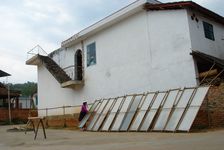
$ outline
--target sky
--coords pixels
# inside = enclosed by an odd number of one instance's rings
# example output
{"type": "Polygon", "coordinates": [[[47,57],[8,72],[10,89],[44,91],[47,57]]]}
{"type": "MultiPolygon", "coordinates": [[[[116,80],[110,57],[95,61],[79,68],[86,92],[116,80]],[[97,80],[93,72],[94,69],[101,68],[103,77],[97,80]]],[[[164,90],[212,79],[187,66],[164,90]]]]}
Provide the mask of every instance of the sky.
{"type": "MultiPolygon", "coordinates": [[[[1,0],[0,9],[0,21],[1,19],[0,28],[0,69],[13,75],[9,77],[8,81],[12,83],[24,83],[28,81],[37,82],[37,67],[33,66],[25,65],[25,61],[31,56],[27,56],[27,52],[37,45],[39,45],[48,53],[49,53],[58,48],[60,48],[61,42],[65,40],[86,27],[87,27],[105,17],[129,4],[136,0],[70,0],[1,0]]],[[[224,16],[224,0],[192,0],[195,2],[223,16],[224,16]]],[[[170,2],[177,1],[179,0],[159,0],[162,2],[170,2]]],[[[4,82],[6,78],[1,78],[0,82],[4,82]]]]}

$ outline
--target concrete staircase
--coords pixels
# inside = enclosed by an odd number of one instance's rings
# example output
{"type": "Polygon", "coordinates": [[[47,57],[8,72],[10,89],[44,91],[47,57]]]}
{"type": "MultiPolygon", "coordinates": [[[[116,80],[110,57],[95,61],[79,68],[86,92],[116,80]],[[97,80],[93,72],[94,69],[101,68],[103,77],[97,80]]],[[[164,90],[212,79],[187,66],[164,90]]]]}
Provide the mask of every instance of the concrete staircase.
{"type": "Polygon", "coordinates": [[[68,74],[66,74],[66,72],[52,59],[48,56],[45,56],[37,54],[28,60],[26,62],[27,65],[37,65],[43,64],[46,68],[54,77],[61,85],[62,88],[67,88],[78,89],[84,86],[84,81],[82,80],[74,80],[70,78],[68,74]]]}
{"type": "Polygon", "coordinates": [[[55,61],[50,58],[51,57],[39,55],[40,61],[41,59],[44,65],[48,70],[54,77],[60,84],[61,82],[61,84],[72,80],[66,73],[55,61]]]}

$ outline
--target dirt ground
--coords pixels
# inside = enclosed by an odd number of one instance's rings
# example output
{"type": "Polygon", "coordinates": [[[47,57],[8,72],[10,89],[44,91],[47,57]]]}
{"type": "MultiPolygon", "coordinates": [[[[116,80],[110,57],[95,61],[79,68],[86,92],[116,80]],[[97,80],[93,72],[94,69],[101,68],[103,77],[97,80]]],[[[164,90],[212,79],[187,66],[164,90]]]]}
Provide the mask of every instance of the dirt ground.
{"type": "Polygon", "coordinates": [[[34,132],[28,132],[25,136],[24,132],[7,132],[7,128],[8,129],[12,128],[12,126],[0,126],[0,150],[60,150],[67,150],[71,149],[76,150],[170,150],[180,150],[220,150],[224,149],[224,129],[212,131],[193,133],[149,133],[125,132],[119,133],[109,132],[111,133],[103,132],[86,132],[69,130],[47,129],[47,140],[44,139],[42,130],[39,130],[38,135],[36,140],[34,140],[34,132]]]}

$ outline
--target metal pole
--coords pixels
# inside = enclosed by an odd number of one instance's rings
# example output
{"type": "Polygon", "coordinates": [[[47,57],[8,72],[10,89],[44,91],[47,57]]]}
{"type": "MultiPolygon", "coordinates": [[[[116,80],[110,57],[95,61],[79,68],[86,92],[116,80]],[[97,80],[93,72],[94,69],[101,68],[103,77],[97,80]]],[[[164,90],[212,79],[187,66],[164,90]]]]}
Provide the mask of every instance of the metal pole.
{"type": "Polygon", "coordinates": [[[46,108],[46,118],[48,115],[48,108],[46,108]]]}
{"type": "Polygon", "coordinates": [[[8,88],[8,104],[9,118],[9,122],[11,125],[11,108],[10,95],[10,88],[8,80],[8,76],[7,78],[8,88]]]}

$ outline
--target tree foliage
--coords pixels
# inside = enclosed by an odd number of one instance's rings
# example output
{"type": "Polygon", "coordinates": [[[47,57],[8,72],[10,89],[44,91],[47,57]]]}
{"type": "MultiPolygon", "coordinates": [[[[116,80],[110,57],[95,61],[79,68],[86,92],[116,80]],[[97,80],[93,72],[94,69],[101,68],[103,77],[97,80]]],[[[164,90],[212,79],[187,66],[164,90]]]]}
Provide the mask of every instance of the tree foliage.
{"type": "Polygon", "coordinates": [[[18,84],[10,84],[10,89],[12,90],[16,90],[21,91],[22,96],[31,96],[35,93],[37,92],[37,83],[33,82],[26,82],[28,83],[18,84]]]}

